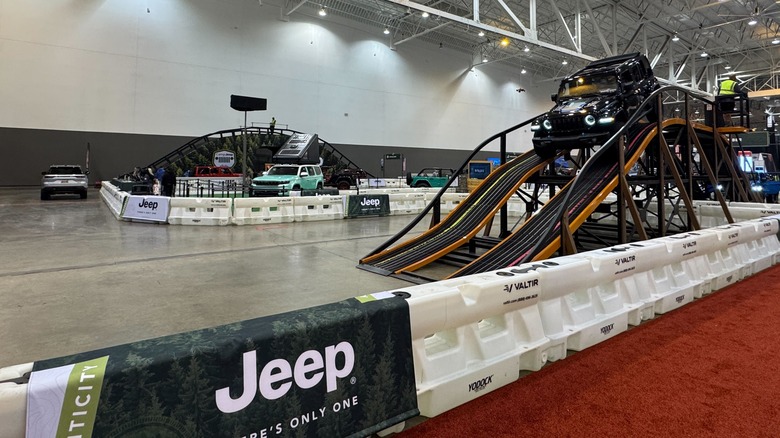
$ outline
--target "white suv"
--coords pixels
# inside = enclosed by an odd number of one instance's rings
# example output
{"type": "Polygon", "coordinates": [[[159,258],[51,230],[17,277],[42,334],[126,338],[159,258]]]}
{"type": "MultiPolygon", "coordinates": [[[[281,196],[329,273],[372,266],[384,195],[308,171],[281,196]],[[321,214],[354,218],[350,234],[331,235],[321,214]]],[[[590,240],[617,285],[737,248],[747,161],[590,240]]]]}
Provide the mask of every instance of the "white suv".
{"type": "Polygon", "coordinates": [[[79,194],[81,199],[86,199],[88,184],[87,173],[83,172],[79,165],[51,165],[48,171],[42,172],[41,200],[48,200],[52,194],[79,194]]]}

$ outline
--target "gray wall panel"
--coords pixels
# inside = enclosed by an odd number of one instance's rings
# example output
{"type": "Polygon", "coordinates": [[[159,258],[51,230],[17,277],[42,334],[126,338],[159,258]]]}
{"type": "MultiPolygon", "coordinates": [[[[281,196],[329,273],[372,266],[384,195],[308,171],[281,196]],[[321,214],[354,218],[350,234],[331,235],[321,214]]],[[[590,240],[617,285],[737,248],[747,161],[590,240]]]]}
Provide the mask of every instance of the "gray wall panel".
{"type": "Polygon", "coordinates": [[[90,143],[90,181],[106,180],[133,170],[133,166],[142,166],[148,164],[189,141],[189,137],[91,132],[6,128],[0,128],[0,149],[5,159],[4,171],[0,173],[0,186],[11,186],[18,185],[27,186],[40,184],[41,172],[47,169],[50,164],[78,164],[85,165],[87,144],[90,143]]]}

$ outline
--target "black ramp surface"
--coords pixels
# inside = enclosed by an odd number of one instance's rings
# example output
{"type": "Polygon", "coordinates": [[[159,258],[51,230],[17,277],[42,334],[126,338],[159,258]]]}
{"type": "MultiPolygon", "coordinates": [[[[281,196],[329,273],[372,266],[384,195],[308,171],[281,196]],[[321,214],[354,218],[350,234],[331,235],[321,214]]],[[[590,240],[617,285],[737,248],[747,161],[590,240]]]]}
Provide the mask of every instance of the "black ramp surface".
{"type": "Polygon", "coordinates": [[[416,238],[362,260],[361,265],[371,265],[374,271],[380,271],[387,275],[407,269],[413,270],[449,253],[464,244],[479,231],[496,212],[514,193],[521,184],[533,174],[552,160],[541,158],[532,152],[528,152],[505,164],[492,172],[480,186],[438,224],[416,238]]]}
{"type": "MultiPolygon", "coordinates": [[[[450,278],[490,271],[531,261],[537,254],[555,242],[560,235],[562,201],[573,183],[569,183],[522,226],[492,249],[451,275],[450,278]]],[[[579,180],[569,199],[573,202],[567,207],[570,218],[576,217],[595,201],[597,196],[617,177],[618,165],[615,153],[605,153],[593,157],[578,178],[579,180]]],[[[643,151],[648,142],[644,141],[655,125],[639,125],[629,131],[625,154],[627,163],[632,158],[637,158],[643,151]]]]}

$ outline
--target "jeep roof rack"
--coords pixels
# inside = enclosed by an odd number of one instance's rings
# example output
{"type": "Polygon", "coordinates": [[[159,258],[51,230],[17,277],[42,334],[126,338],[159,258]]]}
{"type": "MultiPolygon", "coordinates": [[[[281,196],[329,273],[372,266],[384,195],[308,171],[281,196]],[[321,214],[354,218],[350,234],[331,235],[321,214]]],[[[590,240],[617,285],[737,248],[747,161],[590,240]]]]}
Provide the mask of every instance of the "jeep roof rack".
{"type": "Polygon", "coordinates": [[[626,54],[618,55],[610,57],[595,61],[587,65],[583,70],[593,68],[600,67],[613,64],[619,64],[626,61],[633,59],[640,55],[639,51],[626,54]]]}

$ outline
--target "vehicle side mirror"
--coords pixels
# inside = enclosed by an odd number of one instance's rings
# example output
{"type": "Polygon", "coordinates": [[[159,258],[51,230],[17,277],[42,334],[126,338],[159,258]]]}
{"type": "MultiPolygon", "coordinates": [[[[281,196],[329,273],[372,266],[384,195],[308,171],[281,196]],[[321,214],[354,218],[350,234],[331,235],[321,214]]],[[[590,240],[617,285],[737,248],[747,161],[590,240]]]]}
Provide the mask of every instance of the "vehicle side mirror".
{"type": "Polygon", "coordinates": [[[551,94],[551,99],[553,102],[557,102],[557,94],[551,94]]]}
{"type": "Polygon", "coordinates": [[[267,171],[263,171],[262,174],[264,176],[268,174],[268,172],[267,171]]]}
{"type": "Polygon", "coordinates": [[[89,175],[90,171],[88,170],[87,169],[84,173],[85,175],[89,175]]]}

